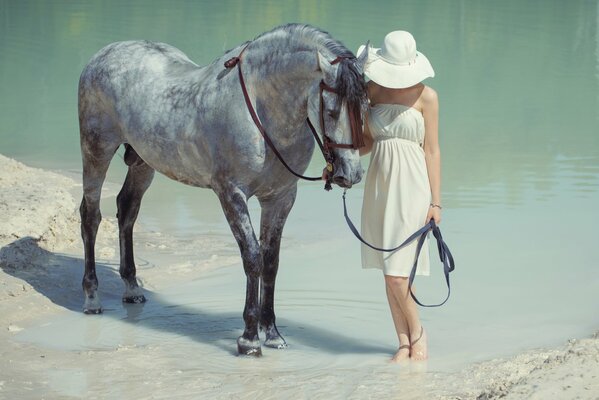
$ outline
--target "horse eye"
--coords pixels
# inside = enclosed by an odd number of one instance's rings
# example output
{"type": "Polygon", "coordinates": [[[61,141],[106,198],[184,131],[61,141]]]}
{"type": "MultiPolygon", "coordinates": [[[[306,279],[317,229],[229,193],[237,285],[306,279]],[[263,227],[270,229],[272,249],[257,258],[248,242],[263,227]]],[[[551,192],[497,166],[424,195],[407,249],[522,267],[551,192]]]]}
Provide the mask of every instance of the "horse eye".
{"type": "Polygon", "coordinates": [[[337,120],[339,116],[339,111],[335,110],[329,110],[328,113],[329,117],[331,117],[333,119],[337,120]]]}

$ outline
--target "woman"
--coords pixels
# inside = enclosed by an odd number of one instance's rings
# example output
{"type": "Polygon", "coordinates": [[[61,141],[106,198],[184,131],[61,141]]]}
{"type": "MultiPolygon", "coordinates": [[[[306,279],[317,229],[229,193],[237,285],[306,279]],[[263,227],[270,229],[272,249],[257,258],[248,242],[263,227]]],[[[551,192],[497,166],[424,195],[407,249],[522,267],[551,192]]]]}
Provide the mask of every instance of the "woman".
{"type": "MultiPolygon", "coordinates": [[[[379,49],[361,46],[357,54],[368,51],[368,60],[365,67],[365,75],[369,78],[368,91],[370,106],[365,127],[366,146],[359,151],[361,155],[372,152],[366,179],[362,215],[362,234],[365,240],[379,247],[388,248],[395,247],[433,218],[437,224],[441,221],[440,174],[440,152],[438,138],[438,99],[435,91],[420,82],[434,75],[433,68],[425,56],[416,50],[415,40],[410,33],[403,31],[393,31],[385,37],[383,47],[379,49]]],[[[383,270],[387,296],[399,342],[399,349],[391,360],[396,362],[408,359],[423,360],[428,357],[426,333],[419,318],[417,306],[409,294],[408,279],[415,257],[416,240],[408,246],[393,253],[378,252],[362,244],[362,264],[364,268],[378,268],[383,270]]],[[[420,256],[417,269],[417,275],[429,275],[428,239],[420,256]]]]}

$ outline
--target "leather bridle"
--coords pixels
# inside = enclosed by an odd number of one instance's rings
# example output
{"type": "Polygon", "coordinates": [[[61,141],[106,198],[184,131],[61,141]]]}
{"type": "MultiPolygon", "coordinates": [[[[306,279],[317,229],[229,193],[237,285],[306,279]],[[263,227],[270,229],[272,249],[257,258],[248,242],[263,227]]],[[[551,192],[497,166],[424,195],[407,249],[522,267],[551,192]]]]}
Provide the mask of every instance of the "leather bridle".
{"type": "MultiPolygon", "coordinates": [[[[335,157],[332,149],[336,148],[347,149],[357,149],[364,146],[361,115],[360,109],[356,110],[351,107],[348,108],[352,138],[352,144],[335,143],[326,133],[325,126],[324,107],[325,109],[323,92],[326,91],[331,93],[338,94],[337,90],[331,87],[321,80],[319,87],[319,98],[320,102],[319,119],[323,139],[322,141],[308,116],[307,123],[325,159],[326,163],[327,177],[325,187],[326,190],[331,190],[331,184],[334,168],[335,157]]],[[[289,166],[275,146],[258,117],[254,107],[251,102],[246,86],[241,67],[241,57],[249,45],[248,43],[242,50],[239,55],[226,61],[223,65],[228,69],[238,66],[238,71],[239,79],[245,102],[252,119],[269,147],[288,171],[298,178],[310,181],[317,181],[322,179],[322,177],[311,177],[305,176],[296,172],[289,166]]],[[[332,65],[339,63],[342,59],[350,57],[339,56],[329,63],[332,65]]]]}

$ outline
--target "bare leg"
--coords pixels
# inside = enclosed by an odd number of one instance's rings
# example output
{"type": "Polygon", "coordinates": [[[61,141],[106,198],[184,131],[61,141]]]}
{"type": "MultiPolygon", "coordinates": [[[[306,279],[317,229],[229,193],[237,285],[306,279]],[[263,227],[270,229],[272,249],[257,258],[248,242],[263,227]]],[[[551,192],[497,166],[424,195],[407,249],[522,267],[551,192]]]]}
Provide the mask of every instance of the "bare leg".
{"type": "Polygon", "coordinates": [[[287,343],[280,334],[275,323],[274,300],[275,283],[278,269],[281,237],[284,225],[295,200],[297,189],[298,187],[294,186],[281,196],[260,201],[262,207],[260,241],[263,260],[263,269],[261,277],[261,316],[260,323],[265,332],[266,336],[265,345],[269,347],[278,348],[287,348],[287,343]]]}
{"type": "Polygon", "coordinates": [[[139,287],[136,277],[136,269],[134,261],[133,242],[133,227],[139,212],[142,198],[145,192],[150,185],[154,175],[154,170],[142,161],[130,146],[128,146],[125,161],[130,165],[125,182],[120,192],[117,197],[119,232],[120,254],[120,274],[125,286],[125,290],[122,300],[127,303],[142,303],[146,301],[142,291],[139,287]]]}
{"type": "Polygon", "coordinates": [[[399,362],[408,359],[410,354],[410,347],[409,330],[407,322],[398,302],[393,295],[388,284],[386,282],[386,292],[393,320],[398,337],[399,343],[399,349],[393,357],[391,361],[394,362],[399,362]]]}
{"type": "Polygon", "coordinates": [[[219,186],[212,187],[218,196],[232,232],[238,243],[247,280],[246,289],[246,300],[243,314],[245,329],[242,335],[237,339],[238,352],[243,355],[262,356],[261,347],[258,335],[258,327],[260,315],[259,294],[259,283],[263,262],[259,243],[255,235],[251,222],[245,194],[237,187],[232,184],[223,184],[224,179],[215,179],[219,186]]]}
{"type": "Polygon", "coordinates": [[[428,358],[427,343],[426,333],[420,322],[417,305],[413,300],[409,293],[408,286],[408,278],[384,275],[387,286],[398,303],[402,311],[408,326],[410,337],[410,358],[416,360],[424,360],[428,358]]]}

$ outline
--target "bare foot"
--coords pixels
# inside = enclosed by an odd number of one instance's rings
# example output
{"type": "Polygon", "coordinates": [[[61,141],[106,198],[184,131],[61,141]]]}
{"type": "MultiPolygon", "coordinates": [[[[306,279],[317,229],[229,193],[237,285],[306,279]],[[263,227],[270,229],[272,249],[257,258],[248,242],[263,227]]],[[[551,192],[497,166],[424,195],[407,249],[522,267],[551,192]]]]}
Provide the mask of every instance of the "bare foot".
{"type": "Polygon", "coordinates": [[[399,349],[390,361],[393,363],[398,363],[409,359],[410,353],[410,346],[408,345],[400,345],[399,349]]]}
{"type": "Polygon", "coordinates": [[[410,358],[417,361],[426,360],[428,357],[427,340],[427,336],[425,331],[423,327],[421,327],[420,334],[418,338],[411,340],[410,351],[410,358]]]}

